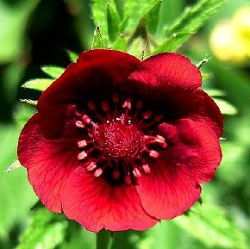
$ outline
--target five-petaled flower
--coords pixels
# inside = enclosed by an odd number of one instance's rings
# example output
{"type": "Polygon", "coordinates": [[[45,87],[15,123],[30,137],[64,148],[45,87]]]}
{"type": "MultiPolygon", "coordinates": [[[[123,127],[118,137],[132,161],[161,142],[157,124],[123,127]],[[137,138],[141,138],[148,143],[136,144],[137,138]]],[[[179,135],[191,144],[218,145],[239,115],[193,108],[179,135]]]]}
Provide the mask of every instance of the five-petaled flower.
{"type": "Polygon", "coordinates": [[[181,214],[190,208],[199,197],[201,192],[200,183],[209,181],[214,177],[215,171],[221,160],[221,153],[219,139],[222,133],[223,120],[220,111],[212,99],[201,88],[201,75],[197,67],[192,64],[189,59],[178,54],[170,53],[159,54],[142,61],[126,53],[110,50],[99,49],[82,53],[76,63],[72,63],[61,76],[46,90],[41,95],[38,102],[38,111],[26,124],[20,136],[18,148],[18,154],[21,164],[27,168],[29,180],[38,196],[47,208],[55,212],[64,212],[67,217],[77,221],[90,231],[98,231],[103,228],[114,231],[118,231],[130,229],[143,230],[152,226],[161,219],[170,219],[181,214]]]}

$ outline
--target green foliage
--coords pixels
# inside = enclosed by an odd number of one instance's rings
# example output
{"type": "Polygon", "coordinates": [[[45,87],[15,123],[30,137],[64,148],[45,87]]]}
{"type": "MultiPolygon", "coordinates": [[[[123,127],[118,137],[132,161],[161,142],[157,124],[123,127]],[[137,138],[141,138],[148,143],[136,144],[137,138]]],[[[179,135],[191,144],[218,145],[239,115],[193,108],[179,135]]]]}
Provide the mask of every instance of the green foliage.
{"type": "Polygon", "coordinates": [[[127,20],[125,30],[124,28],[124,32],[128,34],[132,34],[137,28],[141,20],[146,17],[149,12],[154,5],[159,2],[158,0],[138,1],[133,1],[129,0],[125,2],[124,7],[124,20],[127,20]]]}
{"type": "Polygon", "coordinates": [[[78,54],[72,51],[68,50],[67,49],[67,53],[71,62],[77,62],[78,54]]]}
{"type": "Polygon", "coordinates": [[[224,2],[224,0],[199,0],[197,4],[192,7],[186,8],[186,10],[171,26],[166,29],[165,34],[167,37],[152,54],[163,52],[168,52],[175,51],[197,31],[205,22],[211,15],[215,13],[218,9],[224,2]]]}
{"type": "Polygon", "coordinates": [[[173,52],[175,51],[186,41],[187,37],[191,36],[193,34],[189,32],[181,32],[177,33],[173,33],[167,36],[167,38],[150,54],[152,55],[163,52],[173,52]]]}
{"type": "Polygon", "coordinates": [[[97,233],[96,249],[109,249],[111,245],[111,232],[109,231],[103,230],[97,233]]]}
{"type": "Polygon", "coordinates": [[[18,137],[22,127],[29,116],[33,113],[33,109],[23,105],[19,105],[15,115],[15,122],[12,124],[0,124],[0,194],[0,239],[3,238],[9,239],[8,231],[16,225],[20,224],[26,219],[30,209],[33,206],[37,199],[28,181],[26,171],[23,167],[10,172],[5,171],[15,162],[17,158],[16,153],[16,149],[18,137]]]}
{"type": "Polygon", "coordinates": [[[55,79],[56,79],[61,76],[61,75],[65,70],[66,69],[58,66],[44,66],[40,68],[42,69],[42,71],[52,78],[55,79]]]}
{"type": "Polygon", "coordinates": [[[7,5],[7,1],[0,0],[0,24],[1,22],[0,29],[0,63],[5,63],[10,62],[15,59],[23,53],[27,49],[25,35],[25,26],[27,22],[29,16],[31,12],[38,3],[38,0],[25,0],[20,3],[13,6],[8,4],[7,5]]]}
{"type": "MultiPolygon", "coordinates": [[[[219,200],[220,206],[213,201],[196,206],[189,211],[189,215],[184,215],[173,220],[161,222],[151,229],[141,232],[133,231],[113,233],[111,249],[128,249],[164,249],[168,248],[179,249],[191,248],[198,249],[247,249],[250,241],[246,241],[250,236],[249,226],[250,222],[249,213],[250,186],[249,181],[249,156],[250,142],[248,137],[250,122],[249,99],[250,93],[249,78],[243,71],[212,59],[207,65],[208,71],[202,74],[203,80],[206,80],[204,90],[213,97],[223,113],[231,116],[225,116],[225,133],[226,141],[222,141],[223,155],[223,161],[221,166],[217,171],[215,180],[208,184],[213,195],[219,200]],[[227,101],[221,98],[226,96],[227,101]],[[209,77],[211,72],[214,77],[209,77]]],[[[21,128],[35,110],[19,104],[19,109],[13,123],[0,123],[0,247],[4,249],[13,248],[15,241],[13,234],[17,234],[30,222],[25,232],[21,235],[20,243],[15,249],[49,249],[58,248],[62,249],[95,248],[95,234],[87,231],[74,222],[63,220],[61,215],[55,215],[44,209],[30,213],[31,208],[37,200],[27,179],[26,170],[18,164],[16,153],[16,145],[21,128]]],[[[96,28],[91,48],[111,48],[132,53],[140,58],[143,53],[150,54],[150,50],[154,48],[152,54],[164,51],[175,51],[183,45],[205,22],[220,6],[225,1],[213,0],[199,0],[195,6],[189,8],[166,29],[162,26],[177,16],[186,1],[165,0],[163,3],[159,0],[140,1],[128,0],[93,0],[93,15],[96,28]],[[160,35],[164,29],[164,38],[160,35]]],[[[1,45],[0,50],[0,62],[7,62],[19,56],[24,50],[24,26],[32,8],[38,1],[25,0],[19,1],[13,1],[13,9],[6,3],[12,1],[0,0],[0,20],[2,24],[0,28],[1,45]],[[19,9],[19,4],[15,5],[14,2],[23,2],[25,7],[19,9]],[[16,33],[10,39],[9,35],[12,32],[16,33]]],[[[2,79],[4,96],[10,94],[12,103],[16,98],[17,86],[24,71],[26,64],[14,63],[2,68],[7,72],[2,79]]],[[[43,91],[57,78],[62,74],[65,69],[54,66],[45,66],[42,70],[53,79],[35,79],[27,82],[22,86],[26,89],[43,91]]],[[[78,0],[66,0],[65,4],[70,4],[69,12],[73,18],[78,9],[81,16],[78,21],[80,33],[85,42],[92,36],[85,33],[88,28],[82,18],[86,13],[85,2],[78,0]]],[[[78,55],[68,50],[69,57],[72,62],[76,62],[78,55]]],[[[206,47],[204,54],[208,51],[202,36],[199,36],[199,45],[206,47]]],[[[37,101],[26,99],[20,101],[30,104],[35,105],[37,101]]],[[[197,43],[191,43],[194,48],[198,49],[197,43]]],[[[190,59],[196,57],[192,53],[190,59]]],[[[191,50],[187,48],[186,53],[191,50]]]]}
{"type": "Polygon", "coordinates": [[[100,28],[101,27],[97,26],[94,32],[93,39],[91,47],[91,49],[101,48],[105,48],[106,46],[103,39],[100,28]]]}
{"type": "Polygon", "coordinates": [[[22,167],[22,166],[18,160],[17,160],[11,164],[5,171],[6,173],[7,171],[7,173],[19,168],[22,167]]]}
{"type": "Polygon", "coordinates": [[[237,110],[232,104],[227,101],[223,99],[215,98],[213,98],[216,103],[220,109],[222,113],[222,114],[231,115],[235,115],[237,114],[237,110]]]}
{"type": "Polygon", "coordinates": [[[146,19],[147,27],[149,31],[151,34],[155,34],[159,23],[160,16],[160,12],[163,0],[157,0],[159,1],[155,1],[154,6],[153,4],[151,8],[146,15],[146,19]]]}
{"type": "MultiPolygon", "coordinates": [[[[43,91],[49,87],[53,81],[52,79],[32,79],[34,80],[30,80],[26,82],[21,86],[24,88],[32,89],[34,90],[43,91]]],[[[54,73],[53,71],[53,75],[57,75],[54,73]]]]}
{"type": "Polygon", "coordinates": [[[86,230],[78,224],[74,222],[69,222],[67,232],[67,239],[60,247],[60,249],[76,249],[80,248],[89,249],[94,249],[96,245],[96,234],[94,233],[92,233],[86,230]]]}
{"type": "Polygon", "coordinates": [[[35,106],[37,105],[38,101],[34,100],[26,99],[20,99],[20,102],[35,106]]]}
{"type": "Polygon", "coordinates": [[[212,88],[208,89],[205,88],[204,91],[209,95],[212,97],[221,97],[225,96],[225,92],[221,90],[212,88]]]}
{"type": "Polygon", "coordinates": [[[63,242],[68,224],[66,220],[60,219],[56,220],[55,215],[46,209],[42,208],[42,209],[36,211],[31,218],[30,224],[22,235],[19,244],[15,249],[35,249],[39,248],[46,249],[52,249],[59,245],[63,242]]]}
{"type": "Polygon", "coordinates": [[[95,22],[96,27],[99,27],[99,30],[102,30],[102,35],[103,45],[107,44],[108,40],[108,31],[107,20],[107,16],[106,5],[109,4],[112,6],[115,6],[115,4],[113,0],[93,0],[92,8],[93,14],[94,24],[95,22]]]}
{"type": "Polygon", "coordinates": [[[237,229],[231,221],[227,218],[223,209],[217,206],[210,203],[206,203],[202,205],[197,204],[193,207],[187,216],[182,216],[175,219],[175,222],[198,240],[199,240],[207,246],[211,248],[217,247],[221,248],[234,249],[247,249],[246,239],[242,232],[237,229]]]}
{"type": "Polygon", "coordinates": [[[112,41],[116,40],[117,36],[119,35],[120,19],[118,14],[116,10],[111,4],[107,4],[106,6],[107,14],[107,23],[108,33],[110,41],[112,41]]]}
{"type": "Polygon", "coordinates": [[[141,232],[132,231],[124,233],[122,232],[116,233],[112,242],[112,249],[117,249],[115,248],[124,249],[128,248],[135,249],[149,249],[153,248],[162,249],[170,248],[179,249],[188,248],[205,249],[209,248],[218,249],[247,249],[246,238],[243,232],[238,229],[226,216],[222,208],[218,206],[213,202],[207,202],[202,205],[197,204],[192,208],[188,215],[183,215],[170,221],[163,221],[147,231],[141,232]]]}
{"type": "Polygon", "coordinates": [[[125,38],[123,37],[125,36],[120,35],[112,45],[112,49],[113,49],[126,52],[128,49],[127,42],[125,38]]]}

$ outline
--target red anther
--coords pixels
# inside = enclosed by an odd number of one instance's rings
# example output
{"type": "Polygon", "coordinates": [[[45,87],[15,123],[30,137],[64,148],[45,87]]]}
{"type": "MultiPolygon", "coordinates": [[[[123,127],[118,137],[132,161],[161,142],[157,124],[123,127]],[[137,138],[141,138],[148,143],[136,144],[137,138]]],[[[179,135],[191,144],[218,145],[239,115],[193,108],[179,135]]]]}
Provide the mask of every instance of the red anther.
{"type": "Polygon", "coordinates": [[[143,101],[142,100],[138,100],[136,103],[136,107],[137,109],[141,109],[143,106],[143,101]]]}
{"type": "Polygon", "coordinates": [[[109,112],[110,108],[109,105],[107,101],[103,101],[101,104],[101,107],[104,112],[109,112]]]}
{"type": "Polygon", "coordinates": [[[156,122],[160,122],[164,117],[163,115],[159,114],[155,116],[154,119],[156,122]]]}
{"type": "Polygon", "coordinates": [[[82,119],[84,123],[89,124],[91,123],[91,118],[89,116],[85,115],[83,115],[82,119]]]}
{"type": "Polygon", "coordinates": [[[119,101],[119,96],[116,94],[114,94],[113,97],[113,101],[114,103],[118,103],[119,101]]]}
{"type": "Polygon", "coordinates": [[[152,112],[151,111],[147,111],[144,113],[143,114],[144,119],[148,119],[152,116],[152,112]]]}
{"type": "Polygon", "coordinates": [[[113,173],[113,178],[116,179],[116,180],[120,178],[120,171],[118,170],[114,170],[113,173]]]}
{"type": "Polygon", "coordinates": [[[89,109],[91,110],[95,110],[96,108],[96,107],[93,101],[88,101],[88,103],[87,104],[89,109]]]}
{"type": "Polygon", "coordinates": [[[102,175],[103,171],[101,168],[99,168],[95,170],[94,175],[96,177],[100,177],[102,175]]]}
{"type": "Polygon", "coordinates": [[[89,155],[84,151],[81,152],[77,154],[79,155],[77,156],[78,160],[83,160],[89,155]]]}
{"type": "Polygon", "coordinates": [[[124,179],[126,184],[129,184],[127,185],[131,184],[131,178],[130,174],[125,175],[125,178],[124,179]]]}
{"type": "Polygon", "coordinates": [[[75,114],[77,117],[81,117],[82,116],[82,112],[81,114],[80,112],[76,110],[75,113],[75,114]]]}

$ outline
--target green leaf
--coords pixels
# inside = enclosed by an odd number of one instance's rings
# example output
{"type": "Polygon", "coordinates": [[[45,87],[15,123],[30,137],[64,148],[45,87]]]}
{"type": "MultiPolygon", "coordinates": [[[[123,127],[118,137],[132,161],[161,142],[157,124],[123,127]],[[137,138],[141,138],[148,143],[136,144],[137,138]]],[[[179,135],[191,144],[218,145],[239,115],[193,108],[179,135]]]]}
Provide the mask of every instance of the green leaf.
{"type": "Polygon", "coordinates": [[[0,0],[0,24],[1,22],[0,29],[0,63],[3,64],[7,63],[12,62],[17,58],[31,46],[27,46],[26,41],[25,32],[26,34],[26,26],[29,19],[31,13],[36,6],[40,2],[37,0],[29,0],[17,2],[16,0],[12,5],[8,1],[4,1],[0,0]]]}
{"type": "Polygon", "coordinates": [[[20,99],[20,102],[35,106],[37,105],[38,101],[34,100],[26,99],[20,99]]]}
{"type": "Polygon", "coordinates": [[[221,97],[225,96],[225,92],[221,90],[212,88],[208,88],[206,89],[207,88],[203,89],[209,96],[214,97],[221,97]]]}
{"type": "Polygon", "coordinates": [[[112,45],[112,49],[126,52],[128,48],[127,46],[127,42],[124,37],[125,36],[119,36],[116,40],[112,45]]]}
{"type": "Polygon", "coordinates": [[[124,20],[128,20],[126,27],[124,24],[125,30],[124,30],[127,34],[131,35],[137,28],[141,20],[146,17],[149,12],[156,3],[158,3],[158,0],[154,0],[140,1],[127,0],[125,3],[124,8],[124,20]]]}
{"type": "Polygon", "coordinates": [[[234,106],[225,100],[217,98],[213,98],[216,103],[221,111],[223,113],[221,114],[232,115],[236,115],[238,112],[235,106],[234,106]]]}
{"type": "Polygon", "coordinates": [[[107,24],[109,39],[110,41],[114,41],[117,37],[119,34],[120,19],[118,14],[116,10],[111,4],[107,4],[106,6],[107,14],[107,24]]]}
{"type": "Polygon", "coordinates": [[[22,167],[22,166],[18,160],[17,160],[11,164],[5,171],[6,173],[7,171],[7,173],[19,168],[22,167]]]}
{"type": "Polygon", "coordinates": [[[187,37],[191,36],[192,34],[193,33],[185,32],[181,32],[177,33],[174,33],[170,35],[158,46],[157,47],[151,54],[157,54],[163,52],[172,52],[174,51],[186,41],[187,37]]]}
{"type": "Polygon", "coordinates": [[[67,49],[67,53],[69,57],[70,61],[74,63],[77,62],[78,56],[80,56],[76,53],[72,51],[68,50],[67,49]]]}
{"type": "Polygon", "coordinates": [[[94,233],[92,233],[82,227],[82,226],[75,222],[69,222],[69,226],[67,230],[67,239],[60,247],[60,249],[76,249],[84,247],[84,249],[91,249],[96,247],[96,234],[94,233]]]}
{"type": "Polygon", "coordinates": [[[246,239],[243,233],[237,228],[234,225],[226,216],[222,208],[214,204],[204,203],[203,205],[197,204],[191,209],[188,216],[183,215],[175,219],[175,222],[179,225],[194,237],[199,240],[207,246],[211,248],[220,247],[218,248],[235,249],[247,249],[246,239]]]}
{"type": "Polygon", "coordinates": [[[155,2],[155,3],[149,11],[146,16],[146,21],[147,27],[150,33],[155,34],[156,31],[158,26],[160,16],[160,12],[163,0],[159,0],[155,2]]]}
{"type": "Polygon", "coordinates": [[[212,14],[214,14],[225,1],[226,0],[199,0],[197,4],[192,7],[186,9],[184,13],[169,27],[166,30],[165,35],[168,37],[160,45],[152,54],[155,54],[161,52],[168,52],[175,51],[187,41],[191,36],[193,34],[199,29],[212,14]]]}
{"type": "Polygon", "coordinates": [[[44,73],[46,73],[46,74],[54,79],[56,79],[61,76],[61,75],[65,70],[66,69],[58,66],[44,66],[41,68],[44,73]]]}
{"type": "Polygon", "coordinates": [[[100,29],[100,27],[96,27],[95,31],[94,32],[93,39],[91,47],[91,49],[101,48],[105,48],[105,47],[102,36],[100,29]]]}
{"type": "Polygon", "coordinates": [[[111,244],[111,238],[112,240],[111,233],[112,232],[105,230],[101,230],[103,231],[99,231],[96,235],[96,249],[109,249],[111,244]]]}
{"type": "Polygon", "coordinates": [[[18,107],[14,116],[15,120],[13,123],[9,124],[0,123],[0,194],[0,238],[8,238],[9,231],[16,225],[22,223],[27,217],[29,210],[33,206],[37,199],[28,181],[26,169],[22,167],[15,170],[10,173],[6,173],[6,169],[10,165],[17,160],[16,151],[17,145],[17,141],[21,130],[24,124],[30,116],[35,110],[26,105],[20,104],[18,107]]]}
{"type": "Polygon", "coordinates": [[[102,47],[106,48],[107,47],[108,39],[108,32],[107,15],[107,11],[105,11],[107,3],[113,6],[115,6],[115,4],[113,0],[93,0],[93,8],[92,6],[93,12],[93,16],[94,22],[97,28],[98,26],[102,31],[102,47]]]}
{"type": "Polygon", "coordinates": [[[55,214],[43,208],[36,211],[34,215],[32,216],[31,221],[29,225],[21,237],[20,242],[16,249],[35,249],[39,248],[46,249],[52,249],[56,247],[62,243],[64,239],[66,230],[68,225],[66,220],[55,220],[55,214]]]}
{"type": "Polygon", "coordinates": [[[51,79],[34,79],[30,80],[26,82],[21,86],[24,88],[26,88],[40,91],[44,91],[46,89],[52,84],[53,80],[51,79]]]}

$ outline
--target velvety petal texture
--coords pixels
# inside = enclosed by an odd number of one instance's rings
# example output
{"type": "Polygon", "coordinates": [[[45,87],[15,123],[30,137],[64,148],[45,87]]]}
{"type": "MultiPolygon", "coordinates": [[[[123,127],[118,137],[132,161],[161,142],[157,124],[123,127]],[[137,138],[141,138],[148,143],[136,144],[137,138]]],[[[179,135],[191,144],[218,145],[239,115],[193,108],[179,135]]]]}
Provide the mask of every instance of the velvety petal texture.
{"type": "Polygon", "coordinates": [[[28,122],[25,126],[19,139],[18,152],[18,156],[21,164],[27,168],[29,180],[33,187],[36,193],[47,208],[55,212],[61,212],[61,195],[63,187],[73,168],[77,166],[79,163],[76,159],[76,147],[75,143],[77,135],[75,128],[71,123],[67,123],[64,128],[64,136],[56,139],[47,140],[43,135],[39,126],[39,115],[35,114],[28,122]]]}
{"type": "Polygon", "coordinates": [[[40,123],[44,133],[48,137],[57,137],[62,131],[62,126],[66,118],[67,106],[70,104],[80,104],[87,99],[91,97],[96,98],[105,97],[109,96],[111,92],[120,91],[120,89],[125,82],[128,76],[133,71],[140,65],[140,61],[136,58],[128,54],[111,50],[101,50],[93,50],[82,53],[79,58],[77,63],[70,64],[64,73],[45,91],[40,96],[38,104],[38,109],[41,119],[40,123]]]}
{"type": "Polygon", "coordinates": [[[158,220],[148,215],[142,207],[140,198],[134,186],[118,185],[120,186],[113,186],[107,183],[105,179],[101,178],[96,179],[92,174],[81,168],[77,168],[71,176],[67,183],[65,190],[63,192],[63,210],[66,216],[77,221],[90,231],[98,231],[104,228],[108,230],[117,231],[132,229],[139,230],[144,230],[154,225],[158,220]]]}
{"type": "Polygon", "coordinates": [[[145,81],[145,84],[150,84],[150,83],[154,86],[160,86],[166,89],[169,88],[194,89],[201,86],[202,82],[201,74],[197,67],[193,65],[191,61],[186,57],[179,54],[171,53],[163,53],[151,57],[147,59],[142,62],[142,67],[138,70],[132,74],[131,78],[139,79],[139,81],[145,81]],[[153,75],[156,81],[152,82],[147,78],[152,78],[153,75]]]}
{"type": "Polygon", "coordinates": [[[200,197],[202,183],[212,180],[222,158],[219,139],[223,131],[223,119],[220,111],[215,103],[201,88],[201,75],[199,70],[187,57],[174,53],[162,53],[141,61],[129,54],[107,49],[97,49],[82,53],[76,63],[70,64],[64,73],[46,90],[40,96],[37,107],[38,111],[26,124],[20,136],[18,146],[18,157],[21,163],[28,170],[28,178],[36,193],[47,208],[55,212],[63,212],[70,219],[75,220],[88,230],[95,232],[105,229],[113,231],[121,231],[130,229],[143,230],[150,228],[161,219],[171,219],[188,210],[200,197]]]}

